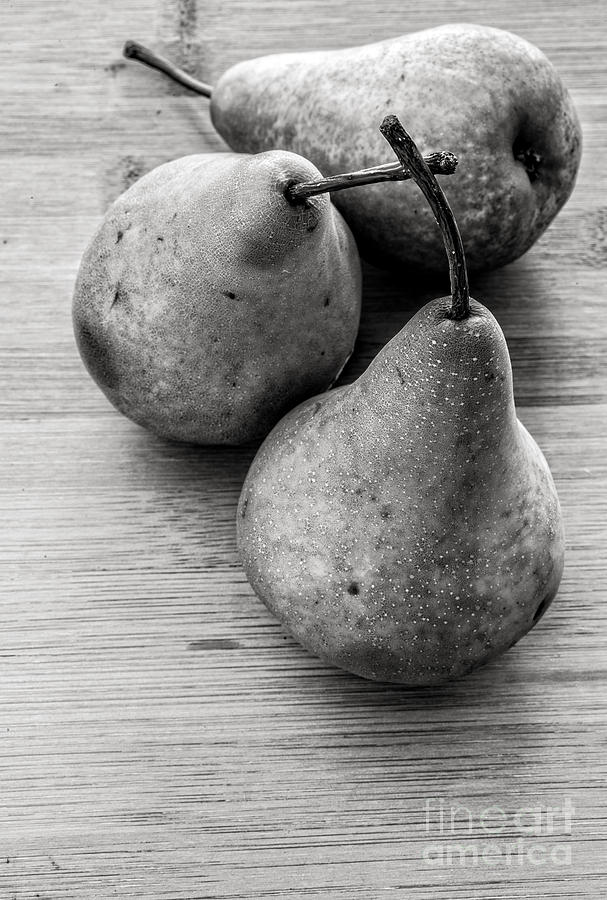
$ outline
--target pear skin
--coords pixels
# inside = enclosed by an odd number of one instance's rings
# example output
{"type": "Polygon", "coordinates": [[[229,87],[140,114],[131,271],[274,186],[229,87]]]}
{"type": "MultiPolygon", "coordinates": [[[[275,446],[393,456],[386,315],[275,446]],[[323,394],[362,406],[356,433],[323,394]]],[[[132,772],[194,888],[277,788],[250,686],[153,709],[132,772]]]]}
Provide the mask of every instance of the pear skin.
{"type": "Polygon", "coordinates": [[[309,396],[327,388],[335,380],[352,351],[358,329],[361,291],[360,261],[352,234],[325,194],[292,204],[284,195],[286,184],[320,178],[317,168],[292,153],[273,152],[254,157],[227,153],[189,156],[158,167],[139,180],[114,203],[83,256],[73,300],[74,329],[80,353],[90,373],[112,403],[129,418],[163,436],[190,442],[236,444],[263,437],[286,411],[309,396]]]}
{"type": "MultiPolygon", "coordinates": [[[[581,130],[573,104],[554,66],[537,47],[508,31],[472,24],[449,24],[373,44],[336,51],[279,54],[242,62],[225,72],[212,92],[211,115],[215,127],[233,150],[251,152],[283,147],[308,157],[326,176],[378,163],[386,149],[376,129],[387,110],[404,116],[422,151],[446,146],[460,159],[457,171],[444,188],[459,224],[470,270],[492,269],[517,259],[537,240],[566,201],[574,186],[581,153],[581,130]]],[[[362,255],[379,264],[442,269],[444,251],[430,211],[412,183],[393,186],[371,185],[335,194],[334,201],[352,228],[362,255]]]]}
{"type": "Polygon", "coordinates": [[[247,578],[260,598],[302,644],[323,659],[366,678],[415,685],[435,684],[463,675],[506,650],[532,628],[556,594],[563,569],[564,544],[561,514],[553,479],[541,451],[515,414],[509,354],[499,325],[487,309],[472,300],[470,317],[458,323],[449,318],[450,297],[428,303],[378,355],[356,383],[306,401],[279,423],[260,448],[244,484],[238,511],[238,543],[247,578]]]}

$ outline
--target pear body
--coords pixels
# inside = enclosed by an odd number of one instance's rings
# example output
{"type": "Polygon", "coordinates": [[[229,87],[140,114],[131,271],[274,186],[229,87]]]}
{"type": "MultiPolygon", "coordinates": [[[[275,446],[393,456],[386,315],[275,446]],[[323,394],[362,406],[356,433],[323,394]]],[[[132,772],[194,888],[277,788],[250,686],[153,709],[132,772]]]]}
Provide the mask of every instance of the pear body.
{"type": "Polygon", "coordinates": [[[188,442],[236,444],[264,436],[284,413],[306,397],[328,387],[340,373],[354,346],[360,315],[360,263],[355,243],[343,218],[324,195],[293,206],[284,196],[284,187],[291,181],[317,179],[321,175],[309,162],[287,151],[252,156],[229,154],[192,155],[158,167],[140,179],[113,204],[83,256],[73,297],[73,323],[79,350],[90,373],[113,404],[134,421],[163,436],[188,442]]]}
{"type": "MultiPolygon", "coordinates": [[[[450,24],[369,45],[342,50],[268,56],[237,64],[220,77],[212,96],[211,115],[216,128],[233,150],[252,152],[274,148],[290,149],[307,157],[327,176],[391,161],[389,149],[377,129],[384,115],[391,112],[402,118],[423,153],[447,148],[460,160],[456,172],[441,182],[459,225],[470,270],[491,269],[517,259],[544,231],[573,190],[581,152],[581,130],[572,102],[555,68],[538,48],[510,32],[471,24],[450,24]]],[[[334,200],[353,230],[362,254],[376,263],[442,269],[445,253],[432,214],[413,183],[371,185],[334,193],[334,200]]]]}
{"type": "Polygon", "coordinates": [[[563,568],[563,532],[559,503],[552,477],[541,451],[515,415],[509,354],[499,326],[485,307],[473,302],[472,316],[459,323],[448,318],[449,298],[427,304],[378,355],[357,382],[309,400],[287,415],[268,436],[254,460],[242,490],[237,519],[239,548],[246,573],[257,594],[303,645],[326,660],[365,678],[416,685],[439,683],[467,673],[507,649],[532,627],[556,594],[563,568]]]}

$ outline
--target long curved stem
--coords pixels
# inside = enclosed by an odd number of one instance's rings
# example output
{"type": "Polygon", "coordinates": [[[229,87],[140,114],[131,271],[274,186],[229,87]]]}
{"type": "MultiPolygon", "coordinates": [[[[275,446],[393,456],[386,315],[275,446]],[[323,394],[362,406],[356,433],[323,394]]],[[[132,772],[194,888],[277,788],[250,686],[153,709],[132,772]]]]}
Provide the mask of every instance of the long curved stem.
{"type": "Polygon", "coordinates": [[[470,316],[470,298],[467,272],[463,245],[457,224],[444,192],[428,167],[415,143],[405,130],[397,117],[393,115],[387,115],[380,126],[380,131],[392,148],[403,167],[407,167],[411,172],[414,180],[423,193],[431,207],[441,231],[449,263],[452,301],[451,318],[462,319],[470,316]]]}
{"type": "MultiPolygon", "coordinates": [[[[413,177],[411,171],[398,163],[390,163],[349,173],[335,175],[313,182],[302,182],[291,185],[287,191],[287,198],[295,203],[319,194],[327,192],[334,192],[358,186],[389,181],[407,180],[413,177]]],[[[457,165],[457,158],[448,151],[440,151],[429,155],[424,158],[427,167],[435,174],[448,175],[453,173],[457,165]]]]}
{"type": "Polygon", "coordinates": [[[123,55],[127,58],[135,60],[164,73],[177,83],[207,98],[212,96],[212,87],[198,80],[163,57],[136,41],[128,40],[123,47],[123,55]]]}

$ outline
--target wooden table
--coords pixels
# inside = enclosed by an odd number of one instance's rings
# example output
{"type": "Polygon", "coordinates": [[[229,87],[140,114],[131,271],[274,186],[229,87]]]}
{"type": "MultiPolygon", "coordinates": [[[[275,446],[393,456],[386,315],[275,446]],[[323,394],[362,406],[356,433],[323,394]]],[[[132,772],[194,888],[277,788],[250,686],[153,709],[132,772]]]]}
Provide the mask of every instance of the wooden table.
{"type": "MultiPolygon", "coordinates": [[[[47,0],[4,0],[1,13],[2,152],[0,394],[3,521],[0,653],[0,898],[32,898],[406,898],[448,900],[606,896],[607,540],[607,93],[605,6],[601,0],[537,3],[522,0],[425,4],[239,0],[47,0]],[[536,630],[496,663],[448,687],[419,690],[372,684],[321,664],[293,641],[254,596],[238,566],[233,521],[239,489],[255,449],[207,449],[156,440],[114,411],[86,374],[75,350],[70,321],[71,292],[81,253],[108,202],[144,171],[177,155],[223,147],[211,127],[205,102],[120,57],[123,39],[134,36],[165,51],[209,81],[236,60],[280,49],[344,46],[458,19],[513,29],[547,51],[571,89],[583,123],[586,150],[575,194],[545,236],[523,259],[499,272],[473,279],[473,293],[492,307],[510,342],[519,415],[547,453],[562,499],[567,531],[567,564],[558,600],[536,630]],[[478,848],[462,861],[456,848],[463,844],[478,848]],[[549,833],[547,807],[557,808],[549,833]]],[[[357,352],[344,377],[352,380],[434,289],[404,290],[398,279],[367,268],[363,322],[357,352]]]]}

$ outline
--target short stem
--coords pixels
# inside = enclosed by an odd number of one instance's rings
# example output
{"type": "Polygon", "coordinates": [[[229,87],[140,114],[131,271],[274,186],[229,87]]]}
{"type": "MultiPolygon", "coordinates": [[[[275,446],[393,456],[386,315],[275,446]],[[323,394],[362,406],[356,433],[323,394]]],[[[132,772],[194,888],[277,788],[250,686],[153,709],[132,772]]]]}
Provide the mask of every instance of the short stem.
{"type": "Polygon", "coordinates": [[[445,195],[438,182],[428,167],[415,143],[405,130],[396,116],[390,115],[385,117],[380,127],[381,132],[388,142],[402,165],[410,170],[413,178],[430,205],[441,231],[449,263],[452,301],[451,318],[462,319],[470,316],[470,298],[464,250],[460,234],[452,211],[445,195]]]}
{"type": "MultiPolygon", "coordinates": [[[[314,182],[303,182],[292,185],[287,192],[288,198],[292,201],[302,201],[309,197],[328,192],[334,192],[350,188],[369,184],[389,181],[406,180],[413,177],[411,171],[405,168],[399,163],[390,163],[350,173],[334,175],[314,182]]],[[[448,151],[440,151],[429,155],[423,159],[432,173],[445,175],[452,174],[457,166],[457,159],[448,151]]]]}
{"type": "Polygon", "coordinates": [[[212,87],[198,80],[163,57],[136,41],[130,40],[124,44],[123,54],[126,58],[133,59],[144,64],[169,76],[172,80],[205,97],[210,98],[212,94],[212,87]]]}

